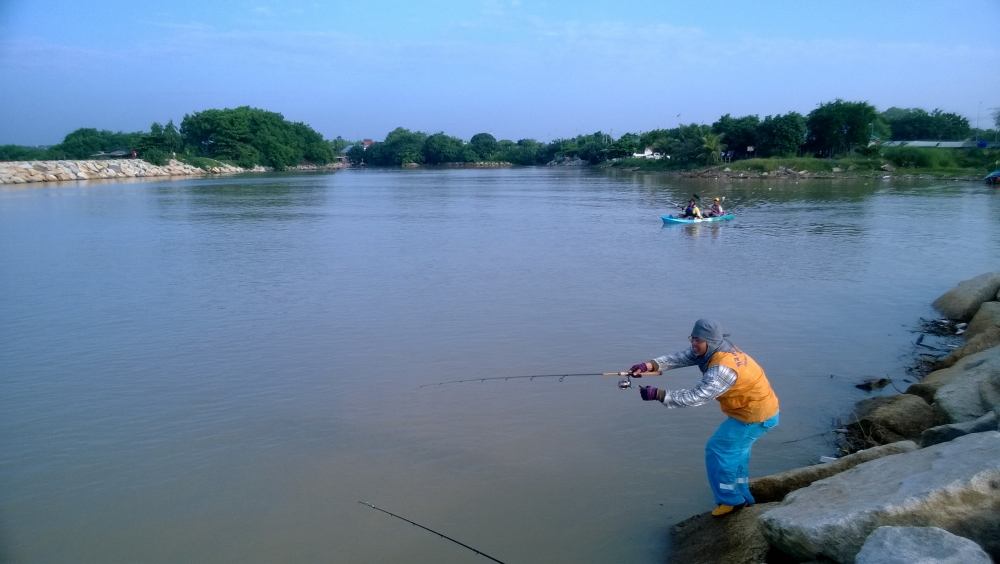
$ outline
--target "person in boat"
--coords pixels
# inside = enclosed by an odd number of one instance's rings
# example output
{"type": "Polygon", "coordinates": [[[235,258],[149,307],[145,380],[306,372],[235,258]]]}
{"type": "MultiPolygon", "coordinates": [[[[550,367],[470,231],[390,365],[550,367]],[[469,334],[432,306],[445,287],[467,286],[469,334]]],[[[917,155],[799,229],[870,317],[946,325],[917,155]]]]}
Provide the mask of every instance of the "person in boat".
{"type": "Polygon", "coordinates": [[[708,213],[708,217],[719,217],[725,214],[725,213],[722,207],[720,197],[715,197],[708,213]]]}
{"type": "Polygon", "coordinates": [[[687,218],[702,219],[703,217],[699,208],[694,198],[692,198],[685,207],[681,215],[682,218],[687,218]]]}
{"type": "Polygon", "coordinates": [[[665,355],[633,365],[628,371],[631,375],[697,365],[703,374],[700,381],[694,388],[669,390],[648,386],[640,387],[641,400],[657,401],[669,408],[693,407],[702,405],[713,399],[717,400],[723,413],[727,416],[707,442],[705,449],[705,461],[708,478],[716,506],[711,513],[715,518],[726,515],[741,507],[756,503],[749,489],[749,460],[752,444],[779,423],[779,402],[764,371],[754,359],[731,343],[716,322],[706,319],[698,319],[689,337],[690,347],[677,353],[665,355]]]}

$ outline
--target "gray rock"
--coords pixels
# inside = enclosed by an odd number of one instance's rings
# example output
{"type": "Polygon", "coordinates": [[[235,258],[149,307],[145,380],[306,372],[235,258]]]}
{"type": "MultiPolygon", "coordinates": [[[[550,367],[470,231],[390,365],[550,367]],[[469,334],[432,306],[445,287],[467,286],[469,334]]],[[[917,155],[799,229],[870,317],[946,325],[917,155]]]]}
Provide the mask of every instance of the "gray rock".
{"type": "Polygon", "coordinates": [[[989,554],[998,554],[1000,547],[1000,432],[991,431],[967,435],[948,442],[906,453],[877,459],[790,493],[781,504],[764,512],[761,516],[765,536],[774,547],[789,555],[803,560],[826,558],[839,562],[853,562],[869,534],[883,525],[937,526],[979,543],[989,554]]]}
{"type": "Polygon", "coordinates": [[[1000,327],[987,327],[985,330],[968,339],[964,345],[956,349],[935,363],[936,368],[945,368],[953,366],[957,361],[967,356],[978,353],[990,348],[1000,345],[1000,327]]]}
{"type": "Polygon", "coordinates": [[[983,303],[979,308],[968,325],[965,332],[966,338],[971,338],[975,336],[986,332],[992,329],[1000,328],[1000,301],[989,301],[983,303]]]}
{"type": "Polygon", "coordinates": [[[866,449],[840,458],[832,462],[799,468],[763,477],[752,479],[750,483],[751,493],[758,502],[766,502],[781,501],[788,493],[807,486],[818,480],[826,478],[854,467],[862,463],[882,457],[905,452],[909,452],[918,448],[917,444],[912,441],[901,441],[866,449]]]}
{"type": "Polygon", "coordinates": [[[934,410],[922,397],[911,394],[901,394],[896,396],[872,398],[858,402],[855,411],[855,420],[847,425],[849,433],[849,442],[853,445],[867,447],[882,445],[919,437],[924,430],[933,426],[935,422],[934,410]]]}
{"type": "Polygon", "coordinates": [[[966,422],[949,424],[933,427],[924,431],[921,436],[920,442],[923,447],[929,446],[952,440],[958,437],[973,433],[996,430],[998,429],[998,421],[996,413],[990,412],[975,420],[966,422]]]}
{"type": "Polygon", "coordinates": [[[1000,373],[992,375],[980,383],[980,394],[983,405],[987,408],[1000,416],[1000,373]]]}
{"type": "Polygon", "coordinates": [[[947,418],[947,422],[959,422],[975,420],[985,414],[990,408],[983,402],[982,383],[988,381],[1000,373],[1000,347],[995,347],[964,358],[947,370],[956,372],[957,376],[938,388],[934,396],[935,408],[947,418]]]}
{"type": "Polygon", "coordinates": [[[969,539],[958,536],[937,527],[910,527],[885,526],[877,528],[868,538],[857,555],[855,562],[861,564],[991,564],[991,559],[979,545],[969,539]]]}
{"type": "Polygon", "coordinates": [[[714,564],[720,562],[743,564],[758,564],[766,561],[769,545],[762,531],[759,515],[777,504],[758,504],[740,510],[721,518],[715,518],[707,513],[692,517],[675,525],[671,531],[672,542],[671,561],[698,564],[714,564]]]}
{"type": "Polygon", "coordinates": [[[948,291],[933,302],[933,307],[950,319],[966,321],[972,318],[983,303],[992,300],[1000,290],[1000,272],[992,272],[983,274],[971,279],[960,282],[958,286],[948,291]]]}

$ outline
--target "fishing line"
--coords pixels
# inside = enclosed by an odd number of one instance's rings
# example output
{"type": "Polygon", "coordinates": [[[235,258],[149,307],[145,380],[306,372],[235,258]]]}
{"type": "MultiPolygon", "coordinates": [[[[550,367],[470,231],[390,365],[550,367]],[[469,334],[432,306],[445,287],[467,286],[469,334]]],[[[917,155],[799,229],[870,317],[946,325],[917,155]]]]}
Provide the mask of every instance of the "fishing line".
{"type": "Polygon", "coordinates": [[[372,509],[382,512],[428,531],[454,543],[466,548],[482,556],[500,564],[505,564],[505,563],[475,548],[442,533],[386,510],[376,506],[371,503],[359,500],[358,503],[369,507],[372,509]]]}
{"type": "Polygon", "coordinates": [[[417,387],[420,388],[450,384],[473,382],[481,382],[499,380],[527,379],[532,380],[536,378],[559,378],[559,382],[568,377],[616,376],[621,377],[639,378],[646,376],[661,375],[661,372],[650,372],[632,375],[627,371],[622,371],[618,372],[586,373],[551,374],[535,375],[502,376],[485,377],[451,380],[425,384],[417,387]]]}

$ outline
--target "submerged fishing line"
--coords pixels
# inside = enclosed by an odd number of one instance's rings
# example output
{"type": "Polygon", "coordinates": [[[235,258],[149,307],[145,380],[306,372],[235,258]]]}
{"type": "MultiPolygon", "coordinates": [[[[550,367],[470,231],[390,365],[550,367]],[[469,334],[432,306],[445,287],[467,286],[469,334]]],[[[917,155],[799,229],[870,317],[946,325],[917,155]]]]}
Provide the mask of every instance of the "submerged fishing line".
{"type": "Polygon", "coordinates": [[[454,543],[466,548],[482,556],[500,564],[505,564],[502,561],[460,541],[406,518],[376,506],[371,503],[359,500],[358,503],[367,506],[372,509],[382,512],[394,517],[426,530],[454,543]]]}

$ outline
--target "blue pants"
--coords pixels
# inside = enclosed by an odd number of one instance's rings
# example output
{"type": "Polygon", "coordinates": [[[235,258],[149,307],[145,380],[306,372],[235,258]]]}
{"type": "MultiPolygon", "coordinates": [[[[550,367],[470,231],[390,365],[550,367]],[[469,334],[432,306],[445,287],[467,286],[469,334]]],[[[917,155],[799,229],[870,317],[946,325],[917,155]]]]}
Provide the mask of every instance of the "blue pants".
{"type": "Polygon", "coordinates": [[[775,414],[772,418],[760,423],[744,423],[731,417],[726,419],[707,442],[705,449],[705,457],[708,480],[717,504],[723,504],[737,506],[742,504],[753,505],[755,501],[749,490],[749,473],[748,468],[751,449],[754,442],[779,423],[779,415],[775,414]]]}

